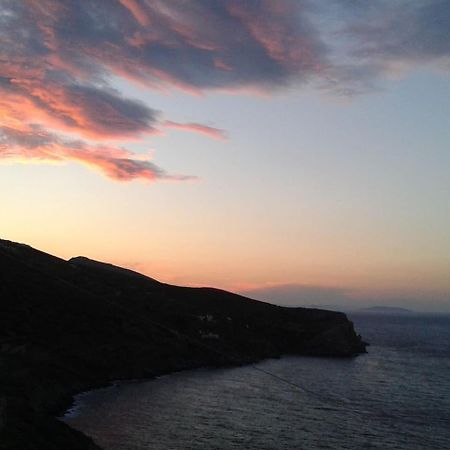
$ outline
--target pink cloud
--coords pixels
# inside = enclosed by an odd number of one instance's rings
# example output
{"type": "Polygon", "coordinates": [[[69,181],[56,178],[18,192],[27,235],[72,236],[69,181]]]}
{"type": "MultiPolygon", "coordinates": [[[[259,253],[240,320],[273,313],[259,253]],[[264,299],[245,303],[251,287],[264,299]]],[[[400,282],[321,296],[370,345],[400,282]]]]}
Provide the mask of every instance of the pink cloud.
{"type": "Polygon", "coordinates": [[[227,135],[224,130],[212,127],[198,123],[180,123],[168,120],[164,122],[163,121],[162,126],[169,128],[185,131],[197,133],[219,140],[227,140],[227,135]]]}
{"type": "MultiPolygon", "coordinates": [[[[180,123],[172,120],[161,121],[158,112],[139,101],[124,97],[107,83],[111,74],[141,82],[153,89],[182,89],[196,95],[208,89],[249,90],[277,85],[292,76],[292,49],[300,43],[316,42],[313,34],[292,28],[290,16],[297,8],[288,0],[281,0],[282,6],[268,0],[261,3],[261,8],[231,0],[220,5],[194,0],[168,2],[162,1],[121,0],[102,4],[98,2],[81,2],[76,4],[57,0],[29,0],[25,6],[18,2],[6,2],[0,38],[4,44],[0,50],[0,128],[3,134],[0,158],[4,160],[39,161],[76,161],[98,170],[114,180],[147,179],[172,179],[149,161],[145,161],[118,146],[117,141],[140,139],[163,128],[193,132],[219,140],[228,138],[224,130],[195,122],[180,123]],[[92,145],[91,140],[108,141],[108,145],[92,145]],[[291,9],[283,10],[285,2],[291,9]]],[[[309,71],[307,60],[302,70],[309,71]]]]}
{"type": "Polygon", "coordinates": [[[4,115],[0,122],[5,125],[5,120],[17,120],[38,123],[59,131],[76,133],[80,136],[92,139],[120,139],[134,137],[144,133],[150,134],[156,132],[157,112],[138,102],[124,98],[115,92],[90,86],[74,85],[66,85],[31,76],[31,74],[23,74],[19,77],[10,77],[6,86],[0,85],[0,108],[4,115]]]}
{"type": "Polygon", "coordinates": [[[141,180],[151,182],[160,180],[167,181],[186,181],[195,180],[195,177],[180,175],[170,175],[150,161],[149,157],[135,154],[123,148],[111,146],[95,145],[89,145],[80,141],[68,141],[35,126],[19,129],[0,127],[0,162],[20,162],[24,163],[37,162],[43,163],[74,162],[80,163],[98,171],[112,180],[119,181],[141,180]]]}
{"type": "Polygon", "coordinates": [[[263,2],[261,8],[266,13],[255,15],[254,9],[245,2],[238,2],[232,1],[229,6],[229,10],[232,15],[240,20],[243,26],[248,30],[250,34],[267,53],[270,58],[280,63],[292,68],[297,68],[298,70],[317,67],[318,54],[315,49],[311,44],[311,40],[302,38],[298,33],[292,19],[296,14],[298,7],[295,3],[288,1],[281,2],[267,1],[263,2]]]}
{"type": "Polygon", "coordinates": [[[142,27],[146,27],[150,25],[150,20],[144,8],[135,0],[119,0],[122,5],[127,8],[137,21],[142,27]]]}

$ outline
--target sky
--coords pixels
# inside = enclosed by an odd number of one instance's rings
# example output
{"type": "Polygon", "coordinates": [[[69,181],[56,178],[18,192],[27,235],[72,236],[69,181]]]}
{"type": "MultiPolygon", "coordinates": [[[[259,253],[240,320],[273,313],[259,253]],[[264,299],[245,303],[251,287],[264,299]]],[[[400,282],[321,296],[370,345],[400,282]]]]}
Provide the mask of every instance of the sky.
{"type": "Polygon", "coordinates": [[[448,0],[215,0],[85,0],[0,0],[0,238],[23,242],[66,259],[81,255],[127,267],[168,283],[193,286],[214,286],[280,304],[356,308],[371,305],[401,306],[419,310],[450,311],[450,7],[448,0]]]}

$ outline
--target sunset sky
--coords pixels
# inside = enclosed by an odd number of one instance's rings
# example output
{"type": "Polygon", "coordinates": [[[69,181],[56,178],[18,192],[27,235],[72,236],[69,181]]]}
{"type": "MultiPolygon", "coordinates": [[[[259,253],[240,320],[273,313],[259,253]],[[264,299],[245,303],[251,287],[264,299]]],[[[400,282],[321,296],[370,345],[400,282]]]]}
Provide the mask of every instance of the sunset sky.
{"type": "Polygon", "coordinates": [[[80,0],[0,0],[0,237],[27,244],[64,258],[81,255],[131,268],[168,283],[196,286],[212,285],[283,304],[320,304],[343,306],[389,305],[450,312],[450,2],[446,0],[80,0]]]}

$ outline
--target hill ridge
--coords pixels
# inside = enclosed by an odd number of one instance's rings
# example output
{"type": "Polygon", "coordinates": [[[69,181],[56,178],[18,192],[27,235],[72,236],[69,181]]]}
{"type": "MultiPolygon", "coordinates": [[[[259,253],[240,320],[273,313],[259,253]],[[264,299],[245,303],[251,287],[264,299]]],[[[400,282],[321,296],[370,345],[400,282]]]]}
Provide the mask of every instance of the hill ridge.
{"type": "Polygon", "coordinates": [[[120,379],[145,378],[186,368],[242,364],[287,353],[323,356],[351,356],[365,351],[365,346],[345,314],[317,309],[279,307],[214,288],[193,288],[168,285],[130,270],[81,257],[66,261],[22,244],[0,240],[0,406],[0,448],[7,450],[29,450],[98,449],[88,438],[53,418],[69,406],[75,393],[120,379]]]}

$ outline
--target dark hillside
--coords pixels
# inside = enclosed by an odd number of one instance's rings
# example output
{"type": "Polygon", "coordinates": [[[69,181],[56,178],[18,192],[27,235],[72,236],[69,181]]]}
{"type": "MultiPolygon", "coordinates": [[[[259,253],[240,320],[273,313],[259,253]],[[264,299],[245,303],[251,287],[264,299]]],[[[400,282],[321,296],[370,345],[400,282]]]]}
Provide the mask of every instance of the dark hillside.
{"type": "Polygon", "coordinates": [[[65,261],[21,244],[0,240],[0,448],[10,450],[44,449],[51,450],[96,448],[89,439],[52,417],[69,406],[74,393],[118,379],[145,378],[171,371],[208,365],[239,364],[285,353],[338,356],[351,356],[364,351],[365,347],[344,314],[312,309],[279,307],[212,288],[186,288],[167,285],[132,271],[80,257],[65,261]]]}

